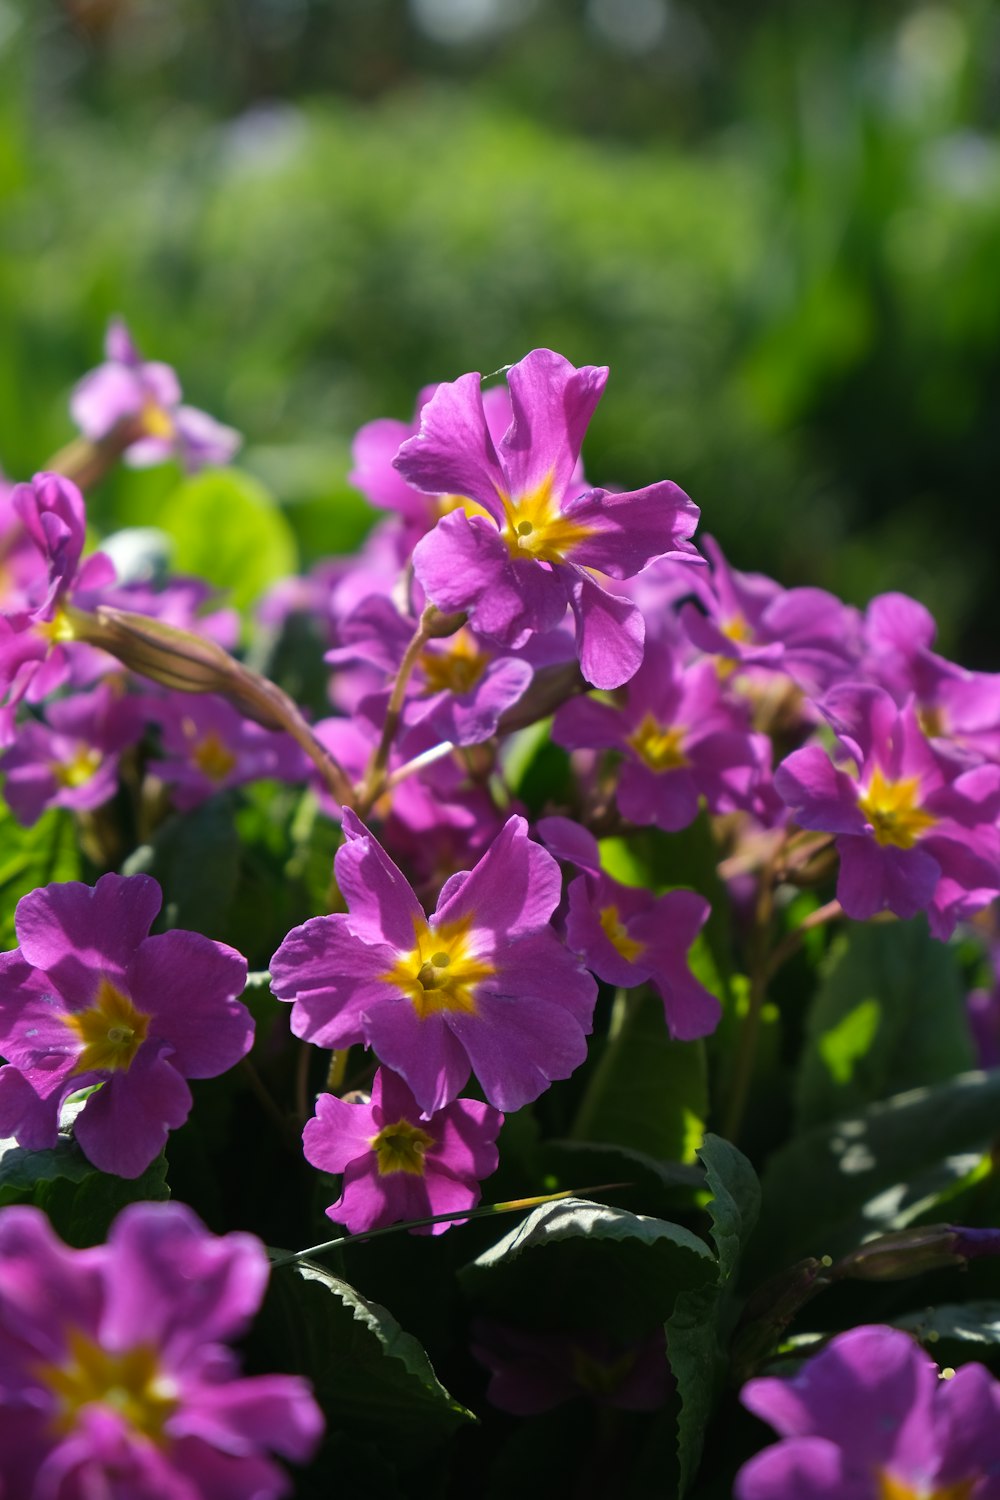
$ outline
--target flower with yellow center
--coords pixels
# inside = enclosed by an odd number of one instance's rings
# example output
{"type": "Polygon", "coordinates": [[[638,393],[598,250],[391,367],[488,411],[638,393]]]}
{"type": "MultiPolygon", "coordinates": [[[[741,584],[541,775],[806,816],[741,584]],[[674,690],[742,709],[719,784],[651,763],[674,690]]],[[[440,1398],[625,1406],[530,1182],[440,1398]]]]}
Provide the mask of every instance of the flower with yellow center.
{"type": "Polygon", "coordinates": [[[867,788],[858,795],[858,806],[872,827],[876,840],[880,846],[890,845],[903,849],[911,849],[924,832],[938,822],[935,817],[921,809],[918,802],[920,785],[918,777],[901,778],[894,781],[885,777],[880,767],[876,766],[867,788]]]}
{"type": "Polygon", "coordinates": [[[563,515],[553,494],[553,477],[550,473],[536,488],[514,499],[501,491],[499,496],[504,510],[505,523],[500,533],[512,558],[558,563],[564,560],[567,553],[593,534],[593,528],[578,523],[563,515]]]}
{"type": "Polygon", "coordinates": [[[50,762],[50,768],[56,782],[60,787],[74,789],[86,785],[93,777],[99,769],[103,760],[102,752],[94,747],[80,744],[76,748],[68,760],[61,762],[56,761],[50,762]]]}
{"type": "Polygon", "coordinates": [[[426,1151],[434,1144],[433,1136],[404,1118],[385,1126],[370,1142],[377,1158],[377,1170],[380,1177],[401,1172],[417,1176],[424,1176],[426,1151]]]}
{"type": "Polygon", "coordinates": [[[164,1426],[179,1404],[175,1383],[161,1372],[153,1349],[143,1344],[120,1352],[107,1351],[77,1328],[68,1333],[68,1356],[65,1361],[38,1364],[34,1373],[57,1399],[51,1427],[56,1434],[65,1435],[74,1429],[84,1408],[94,1403],[113,1408],[132,1430],[157,1445],[166,1442],[164,1426]]]}
{"type": "Polygon", "coordinates": [[[643,762],[654,772],[663,772],[687,767],[690,763],[683,749],[686,732],[685,726],[663,726],[650,713],[646,713],[637,729],[628,738],[628,743],[643,762]]]}
{"type": "Polygon", "coordinates": [[[420,1019],[446,1011],[455,1011],[474,1016],[477,1012],[475,991],[478,984],[495,973],[494,966],[472,952],[469,936],[473,918],[469,917],[452,923],[444,923],[432,930],[425,921],[414,918],[415,947],[407,954],[400,957],[390,970],[381,975],[381,979],[403,991],[420,1019]]]}
{"type": "Polygon", "coordinates": [[[620,955],[628,962],[634,962],[645,950],[647,944],[630,937],[620,917],[617,907],[613,904],[602,907],[599,914],[600,925],[604,933],[620,955]]]}
{"type": "Polygon", "coordinates": [[[884,1470],[880,1470],[878,1476],[878,1500],[969,1500],[979,1476],[943,1486],[934,1486],[929,1488],[921,1484],[913,1485],[890,1474],[884,1470]]]}
{"type": "Polygon", "coordinates": [[[79,1073],[95,1070],[124,1072],[128,1070],[147,1035],[150,1017],[136,1008],[128,996],[102,975],[93,1003],[85,1010],[66,1014],[63,1018],[65,1024],[84,1044],[73,1071],[79,1073]]]}
{"type": "Polygon", "coordinates": [[[198,769],[212,781],[222,782],[237,765],[237,756],[226,746],[217,732],[213,730],[198,740],[191,749],[191,760],[198,769]]]}
{"type": "Polygon", "coordinates": [[[432,693],[447,691],[459,695],[470,692],[481,679],[489,663],[488,655],[479,650],[471,634],[463,627],[450,639],[444,649],[426,651],[419,657],[428,691],[432,693]]]}

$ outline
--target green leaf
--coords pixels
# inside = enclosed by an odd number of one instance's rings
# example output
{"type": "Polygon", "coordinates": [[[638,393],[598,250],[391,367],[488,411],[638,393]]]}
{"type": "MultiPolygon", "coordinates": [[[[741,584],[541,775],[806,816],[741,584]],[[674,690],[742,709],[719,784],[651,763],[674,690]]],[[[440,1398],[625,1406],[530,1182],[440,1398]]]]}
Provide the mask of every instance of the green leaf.
{"type": "Polygon", "coordinates": [[[641,1337],[670,1316],[680,1293],[705,1285],[714,1275],[715,1259],[703,1241],[677,1224],[578,1199],[570,1199],[536,1208],[525,1220],[459,1273],[465,1291],[487,1311],[524,1325],[569,1333],[596,1330],[624,1340],[641,1337]]]}
{"type": "Polygon", "coordinates": [[[701,1138],[708,1109],[707,1078],[703,1043],[671,1041],[665,1024],[662,999],[651,993],[634,992],[618,999],[608,1039],[591,1076],[572,1130],[573,1138],[627,1147],[667,1161],[689,1161],[701,1138]]]}
{"type": "Polygon", "coordinates": [[[24,828],[16,821],[8,808],[0,803],[0,908],[3,914],[0,924],[0,950],[15,947],[14,913],[17,902],[32,890],[54,882],[79,879],[81,867],[79,843],[72,814],[67,811],[54,809],[47,812],[30,828],[24,828]]]}
{"type": "Polygon", "coordinates": [[[798,1124],[801,1129],[851,1113],[872,1102],[913,1087],[940,1082],[968,1069],[974,1062],[964,1010],[964,989],[952,951],[931,937],[925,920],[904,923],[855,925],[835,945],[808,1017],[806,1040],[795,1084],[798,1124]]]}
{"type": "Polygon", "coordinates": [[[181,927],[219,940],[227,929],[227,921],[236,891],[240,864],[240,846],[231,798],[224,795],[214,797],[193,811],[171,817],[157,830],[151,842],[136,849],[122,867],[126,875],[142,872],[153,875],[163,887],[164,905],[158,923],[168,928],[181,927]]]}
{"type": "Polygon", "coordinates": [[[972,1170],[995,1136],[1000,1110],[1000,1070],[963,1074],[943,1084],[912,1090],[872,1105],[857,1115],[807,1130],[771,1157],[763,1177],[763,1204],[760,1222],[748,1252],[747,1274],[759,1280],[806,1256],[842,1256],[874,1232],[899,1228],[933,1211],[972,1170]]]}
{"type": "Polygon", "coordinates": [[[326,1414],[331,1436],[340,1434],[359,1443],[375,1442],[389,1460],[402,1469],[411,1468],[474,1416],[439,1383],[423,1347],[382,1307],[365,1299],[346,1282],[310,1262],[300,1262],[275,1269],[253,1336],[257,1349],[263,1348],[263,1366],[307,1375],[326,1414]]]}
{"type": "Polygon", "coordinates": [[[760,1205],[760,1188],[751,1164],[732,1144],[722,1138],[709,1133],[697,1155],[705,1168],[705,1182],[712,1196],[708,1204],[712,1238],[718,1257],[715,1283],[682,1294],[666,1326],[668,1358],[676,1381],[680,1407],[677,1425],[677,1446],[681,1493],[687,1489],[697,1469],[707,1426],[715,1403],[722,1364],[719,1335],[720,1315],[728,1289],[738,1268],[740,1256],[756,1222],[760,1205]]]}
{"type": "Polygon", "coordinates": [[[174,566],[178,572],[196,575],[229,592],[236,607],[246,610],[270,584],[296,573],[299,564],[293,530],[265,488],[242,472],[225,469],[208,469],[183,482],[163,504],[157,523],[175,542],[174,566]]]}
{"type": "Polygon", "coordinates": [[[904,1315],[893,1319],[895,1325],[910,1332],[921,1342],[939,1365],[945,1366],[972,1360],[996,1365],[1000,1360],[1000,1302],[972,1300],[958,1304],[944,1304],[904,1315]]]}
{"type": "Polygon", "coordinates": [[[133,1201],[160,1200],[170,1197],[166,1184],[166,1161],[161,1153],[139,1178],[125,1179],[101,1172],[88,1161],[77,1144],[69,1136],[61,1135],[55,1148],[33,1151],[20,1147],[14,1139],[0,1140],[0,1207],[29,1203],[44,1209],[57,1233],[70,1245],[81,1247],[102,1242],[119,1210],[133,1201]]]}

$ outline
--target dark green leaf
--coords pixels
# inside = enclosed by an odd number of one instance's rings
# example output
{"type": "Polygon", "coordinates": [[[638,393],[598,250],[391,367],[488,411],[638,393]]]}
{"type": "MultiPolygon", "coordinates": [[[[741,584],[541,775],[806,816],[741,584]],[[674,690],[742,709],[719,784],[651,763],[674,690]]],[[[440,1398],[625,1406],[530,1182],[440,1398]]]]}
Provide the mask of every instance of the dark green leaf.
{"type": "Polygon", "coordinates": [[[148,873],[159,881],[164,891],[164,905],[158,921],[164,927],[194,930],[219,940],[227,930],[227,921],[236,891],[239,873],[240,845],[235,824],[232,799],[218,795],[190,812],[172,817],[158,829],[151,843],[138,847],[123,867],[123,874],[148,873]]]}
{"type": "Polygon", "coordinates": [[[566,1332],[601,1331],[624,1340],[641,1336],[670,1316],[680,1293],[702,1286],[715,1276],[715,1260],[705,1243],[677,1224],[578,1199],[569,1199],[536,1208],[525,1220],[459,1273],[465,1290],[485,1310],[523,1325],[566,1332]]]}
{"type": "Polygon", "coordinates": [[[807,1035],[795,1087],[799,1128],[851,1114],[872,1102],[913,1087],[940,1082],[973,1066],[972,1047],[964,1012],[964,989],[951,949],[932,938],[923,918],[908,923],[856,924],[836,944],[825,967],[824,980],[808,1014],[807,1035]]]}

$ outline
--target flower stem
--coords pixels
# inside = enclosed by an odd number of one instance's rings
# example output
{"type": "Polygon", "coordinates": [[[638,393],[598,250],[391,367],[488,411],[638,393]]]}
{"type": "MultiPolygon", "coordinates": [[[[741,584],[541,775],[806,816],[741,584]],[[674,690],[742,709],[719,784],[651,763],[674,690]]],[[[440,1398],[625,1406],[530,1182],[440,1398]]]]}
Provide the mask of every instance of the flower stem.
{"type": "Polygon", "coordinates": [[[394,680],[379,742],[370,759],[358,799],[357,810],[360,816],[365,816],[384,789],[386,778],[385,774],[392,745],[397,732],[410,676],[420,655],[427,643],[438,631],[438,626],[444,618],[434,605],[427,605],[422,612],[413,636],[407,646],[394,680]]]}

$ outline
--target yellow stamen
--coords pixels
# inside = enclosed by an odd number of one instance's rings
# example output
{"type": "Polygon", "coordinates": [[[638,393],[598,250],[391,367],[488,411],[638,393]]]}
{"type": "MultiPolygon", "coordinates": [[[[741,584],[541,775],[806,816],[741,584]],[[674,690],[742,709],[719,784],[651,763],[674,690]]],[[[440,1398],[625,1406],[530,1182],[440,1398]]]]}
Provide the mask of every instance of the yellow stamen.
{"type": "Polygon", "coordinates": [[[143,407],[140,418],[143,434],[148,437],[168,440],[172,440],[175,435],[175,425],[171,416],[160,406],[155,401],[149,400],[143,407]]]}
{"type": "Polygon", "coordinates": [[[91,780],[102,764],[103,757],[101,752],[95,748],[81,744],[77,746],[69,760],[65,762],[50,761],[50,768],[57,784],[62,787],[75,788],[81,787],[91,780]]]}
{"type": "Polygon", "coordinates": [[[101,1404],[115,1410],[133,1430],[156,1444],[163,1443],[165,1424],[178,1405],[176,1386],[158,1367],[155,1352],[144,1344],[118,1353],[106,1351],[79,1330],[73,1329],[68,1334],[69,1356],[65,1363],[43,1363],[35,1366],[34,1373],[57,1399],[57,1408],[51,1422],[55,1434],[64,1435],[74,1430],[82,1409],[91,1404],[101,1404]]]}
{"type": "Polygon", "coordinates": [[[237,757],[223,742],[215,731],[211,731],[195,743],[191,751],[191,758],[197,768],[213,781],[220,782],[230,773],[237,764],[237,757]]]}
{"type": "Polygon", "coordinates": [[[690,764],[682,749],[686,730],[684,726],[662,726],[651,714],[647,713],[639,726],[628,739],[628,743],[651,770],[658,772],[682,768],[690,764]]]}
{"type": "Polygon", "coordinates": [[[426,1151],[434,1143],[432,1137],[419,1127],[406,1120],[400,1120],[385,1127],[370,1141],[377,1155],[377,1167],[380,1176],[401,1172],[419,1176],[424,1176],[426,1151]]]}
{"type": "Polygon", "coordinates": [[[415,946],[411,952],[399,958],[390,970],[378,977],[404,992],[420,1019],[444,1011],[459,1011],[472,1015],[477,1013],[475,994],[476,986],[495,972],[495,967],[471,951],[469,931],[474,919],[470,916],[457,922],[444,924],[433,930],[423,920],[414,920],[415,946]]]}
{"type": "Polygon", "coordinates": [[[631,962],[641,955],[647,945],[630,937],[620,918],[617,908],[612,904],[600,909],[599,917],[600,925],[605,934],[622,957],[631,962]]]}
{"type": "Polygon", "coordinates": [[[593,533],[594,528],[580,524],[563,515],[552,493],[553,476],[551,474],[533,490],[514,499],[500,492],[506,522],[501,534],[513,559],[529,558],[541,561],[558,562],[593,533]]]}
{"type": "Polygon", "coordinates": [[[736,614],[720,624],[721,633],[729,639],[736,643],[742,643],[751,640],[753,636],[752,630],[748,623],[742,615],[736,614]]]}
{"type": "Polygon", "coordinates": [[[34,630],[52,645],[76,639],[75,631],[68,615],[62,609],[57,608],[51,620],[36,623],[34,630]]]}
{"type": "Polygon", "coordinates": [[[463,628],[449,640],[445,648],[425,651],[419,659],[424,675],[428,692],[450,691],[455,694],[466,694],[479,682],[489,663],[489,656],[479,651],[469,632],[463,628]]]}
{"type": "Polygon", "coordinates": [[[84,1045],[72,1072],[80,1073],[92,1070],[127,1071],[147,1035],[150,1017],[136,1008],[128,997],[102,975],[93,1004],[86,1010],[64,1015],[63,1020],[67,1027],[78,1035],[84,1045]]]}
{"type": "Polygon", "coordinates": [[[876,841],[882,846],[890,845],[904,849],[912,848],[920,836],[938,821],[934,816],[920,809],[918,804],[919,777],[912,777],[889,781],[877,765],[868,786],[858,797],[858,806],[872,826],[876,841]]]}
{"type": "Polygon", "coordinates": [[[898,1478],[883,1470],[878,1470],[878,1500],[968,1500],[980,1476],[974,1477],[948,1485],[929,1488],[923,1485],[914,1485],[898,1478]]]}

